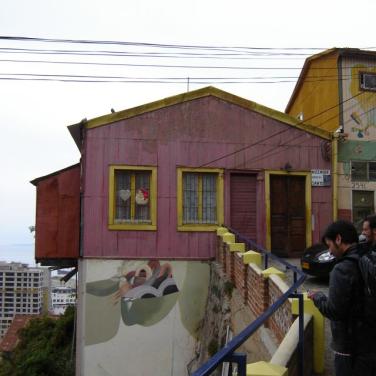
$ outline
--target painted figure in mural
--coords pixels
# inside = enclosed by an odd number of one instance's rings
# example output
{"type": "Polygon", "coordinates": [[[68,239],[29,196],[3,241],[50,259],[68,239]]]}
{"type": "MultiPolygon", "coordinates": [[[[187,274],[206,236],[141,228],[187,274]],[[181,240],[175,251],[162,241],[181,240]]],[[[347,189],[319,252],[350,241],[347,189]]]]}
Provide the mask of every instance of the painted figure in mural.
{"type": "Polygon", "coordinates": [[[159,297],[173,293],[178,292],[178,289],[172,275],[172,268],[169,263],[165,263],[161,266],[158,260],[152,260],[146,264],[132,271],[121,277],[118,291],[114,295],[114,299],[116,303],[121,299],[125,301],[131,301],[137,299],[152,298],[159,297]]]}
{"type": "Polygon", "coordinates": [[[331,253],[337,258],[337,262],[330,275],[329,290],[328,296],[318,291],[310,291],[308,296],[323,315],[331,321],[332,341],[332,348],[335,354],[335,376],[376,376],[376,344],[374,340],[375,329],[366,314],[366,300],[364,290],[364,282],[358,263],[361,251],[358,244],[358,234],[352,223],[340,220],[331,224],[326,230],[323,236],[323,241],[328,247],[331,253]]]}
{"type": "MultiPolygon", "coordinates": [[[[86,283],[85,306],[85,345],[94,345],[108,341],[116,336],[119,330],[136,325],[151,327],[163,320],[175,309],[174,319],[180,316],[180,321],[193,338],[197,336],[198,330],[205,311],[209,283],[210,269],[208,262],[192,262],[178,261],[164,262],[156,260],[135,260],[117,261],[113,260],[102,264],[111,266],[102,268],[88,267],[87,275],[94,277],[91,281],[86,283]],[[102,275],[111,276],[100,279],[96,278],[102,275]],[[122,329],[122,323],[125,325],[122,329]]],[[[94,261],[91,265],[98,265],[94,261]]]]}
{"type": "Polygon", "coordinates": [[[167,315],[176,302],[179,290],[173,276],[173,272],[171,264],[166,262],[161,265],[158,260],[151,260],[147,262],[126,262],[119,269],[119,273],[109,279],[86,283],[86,293],[100,297],[109,297],[113,305],[120,304],[122,320],[127,325],[133,325],[138,324],[147,326],[167,315]]]}

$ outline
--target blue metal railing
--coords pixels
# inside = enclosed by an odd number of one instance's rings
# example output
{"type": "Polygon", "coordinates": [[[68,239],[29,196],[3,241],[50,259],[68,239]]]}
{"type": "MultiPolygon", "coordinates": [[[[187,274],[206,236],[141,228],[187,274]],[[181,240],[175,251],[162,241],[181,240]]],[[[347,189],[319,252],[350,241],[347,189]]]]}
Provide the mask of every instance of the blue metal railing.
{"type": "Polygon", "coordinates": [[[262,247],[258,245],[253,241],[243,236],[233,229],[227,227],[236,237],[238,241],[243,242],[247,245],[247,248],[260,252],[264,258],[264,266],[268,269],[269,258],[274,259],[285,266],[287,270],[291,270],[294,274],[293,285],[282,295],[262,314],[247,327],[229,342],[210,359],[192,374],[192,376],[206,376],[211,374],[218,366],[224,362],[229,362],[230,364],[228,375],[232,375],[232,363],[237,363],[237,376],[246,376],[246,354],[234,352],[250,337],[256,332],[261,325],[289,298],[298,298],[299,302],[299,330],[298,353],[298,363],[299,375],[303,376],[304,348],[304,317],[303,313],[304,307],[303,295],[297,292],[298,287],[303,283],[306,277],[304,273],[295,266],[267,251],[262,247]]]}

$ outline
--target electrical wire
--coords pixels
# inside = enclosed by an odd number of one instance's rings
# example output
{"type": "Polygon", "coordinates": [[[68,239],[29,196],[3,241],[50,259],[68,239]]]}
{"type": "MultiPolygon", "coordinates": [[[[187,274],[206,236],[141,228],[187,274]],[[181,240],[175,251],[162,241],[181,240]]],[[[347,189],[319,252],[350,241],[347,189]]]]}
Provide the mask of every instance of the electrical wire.
{"type": "MultiPolygon", "coordinates": [[[[248,159],[241,164],[235,165],[237,166],[231,167],[234,169],[238,168],[243,164],[247,163],[248,162],[252,159],[252,162],[256,162],[260,160],[264,159],[268,157],[273,156],[283,151],[287,151],[289,147],[302,147],[302,144],[296,145],[289,145],[288,143],[292,141],[294,141],[300,138],[301,137],[305,136],[305,132],[301,134],[296,136],[287,141],[283,144],[275,145],[270,145],[271,147],[282,146],[286,146],[283,150],[271,151],[267,151],[253,158],[248,159]]],[[[366,115],[370,112],[375,110],[376,108],[372,108],[364,112],[358,116],[362,117],[366,115]]],[[[344,125],[348,124],[353,120],[351,118],[342,124],[344,125]]],[[[350,108],[357,106],[357,104],[353,104],[350,108]]],[[[321,125],[325,123],[325,122],[321,124],[319,125],[321,125]]],[[[328,121],[332,119],[327,120],[328,121]]]]}
{"type": "MultiPolygon", "coordinates": [[[[199,166],[199,168],[204,167],[223,159],[227,158],[243,151],[255,145],[259,142],[262,142],[268,139],[279,135],[290,130],[292,128],[287,127],[287,128],[274,134],[270,135],[265,138],[252,143],[232,152],[223,155],[203,164],[199,166]]],[[[330,107],[308,118],[303,121],[297,123],[296,125],[301,125],[337,107],[363,94],[365,92],[361,92],[341,102],[336,105],[330,107]]]]}

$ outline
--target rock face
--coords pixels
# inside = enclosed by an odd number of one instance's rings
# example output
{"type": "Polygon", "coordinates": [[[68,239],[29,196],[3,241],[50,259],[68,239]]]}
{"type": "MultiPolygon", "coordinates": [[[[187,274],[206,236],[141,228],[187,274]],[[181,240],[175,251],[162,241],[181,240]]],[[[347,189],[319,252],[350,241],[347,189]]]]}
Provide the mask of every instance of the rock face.
{"type": "Polygon", "coordinates": [[[226,344],[227,335],[231,330],[231,298],[234,286],[226,277],[221,268],[217,263],[213,262],[210,267],[210,280],[208,297],[205,317],[201,324],[199,339],[196,350],[197,358],[187,367],[191,371],[195,370],[204,363],[226,344]]]}
{"type": "MultiPolygon", "coordinates": [[[[227,343],[234,336],[255,320],[248,306],[244,305],[240,294],[229,280],[219,264],[212,262],[210,268],[210,280],[208,297],[205,317],[201,325],[199,338],[196,349],[197,358],[192,361],[187,367],[190,372],[195,370],[204,363],[227,343]]],[[[237,351],[242,352],[247,352],[247,361],[262,360],[268,360],[276,348],[275,341],[268,330],[262,327],[237,351]]],[[[220,375],[221,365],[213,375],[220,375]]]]}

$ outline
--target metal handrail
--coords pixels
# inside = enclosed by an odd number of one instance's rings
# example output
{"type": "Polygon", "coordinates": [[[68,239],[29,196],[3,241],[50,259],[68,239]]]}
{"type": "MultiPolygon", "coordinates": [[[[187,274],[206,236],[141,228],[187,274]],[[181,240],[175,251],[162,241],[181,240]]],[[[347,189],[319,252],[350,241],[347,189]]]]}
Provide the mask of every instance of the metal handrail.
{"type": "Polygon", "coordinates": [[[245,364],[246,360],[245,356],[241,357],[240,355],[235,353],[235,350],[241,346],[250,336],[256,332],[261,325],[290,297],[295,297],[299,299],[299,340],[298,347],[300,355],[299,358],[299,373],[303,376],[303,328],[304,324],[303,307],[303,295],[296,293],[298,288],[304,281],[306,276],[301,270],[267,251],[262,247],[258,245],[253,241],[243,236],[233,229],[227,227],[229,231],[235,234],[238,239],[244,241],[249,247],[254,249],[264,255],[267,268],[268,258],[270,257],[275,259],[279,262],[283,264],[294,272],[294,284],[282,295],[263,313],[247,327],[236,336],[203,365],[192,374],[192,376],[208,376],[222,363],[228,361],[232,361],[234,357],[238,356],[242,360],[239,360],[240,370],[238,366],[238,375],[245,375],[245,364]]]}

